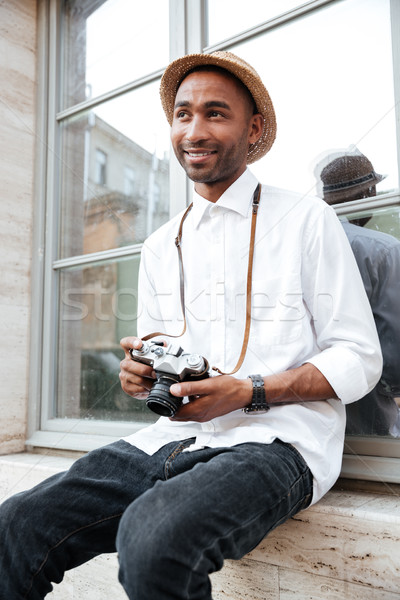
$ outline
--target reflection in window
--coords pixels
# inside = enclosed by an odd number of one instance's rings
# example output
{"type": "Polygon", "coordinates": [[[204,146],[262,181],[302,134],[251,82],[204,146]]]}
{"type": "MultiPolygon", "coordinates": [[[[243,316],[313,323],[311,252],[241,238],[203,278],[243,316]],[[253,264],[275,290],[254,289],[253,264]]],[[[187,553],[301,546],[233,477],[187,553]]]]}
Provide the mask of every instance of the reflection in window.
{"type": "Polygon", "coordinates": [[[155,419],[142,402],[131,398],[122,391],[119,379],[120,361],[124,355],[118,341],[124,336],[136,334],[137,297],[137,283],[139,256],[95,264],[90,266],[63,270],[60,281],[58,369],[57,417],[66,418],[148,421],[155,419]]]}
{"type": "Polygon", "coordinates": [[[374,435],[400,437],[400,268],[400,248],[399,207],[368,213],[349,215],[343,225],[358,264],[375,319],[382,350],[384,365],[381,379],[375,388],[363,399],[347,407],[347,433],[354,435],[374,435]]]}
{"type": "Polygon", "coordinates": [[[124,192],[126,196],[134,196],[135,190],[135,172],[133,168],[128,166],[125,166],[124,171],[124,192]]]}
{"type": "Polygon", "coordinates": [[[213,45],[220,41],[239,33],[244,30],[262,23],[296,7],[304,3],[299,0],[246,0],[246,3],[241,0],[208,0],[208,44],[213,45]]]}
{"type": "Polygon", "coordinates": [[[68,0],[63,3],[65,29],[63,42],[64,52],[64,88],[63,109],[118,87],[161,68],[168,63],[169,37],[168,19],[169,3],[165,0],[146,0],[146,2],[132,2],[132,0],[98,0],[87,2],[80,0],[68,0]],[[154,40],[158,41],[154,52],[154,40]],[[141,60],[135,60],[139,55],[141,60]]]}
{"type": "MultiPolygon", "coordinates": [[[[356,402],[346,406],[347,421],[346,434],[363,436],[370,435],[400,437],[400,247],[399,208],[374,209],[370,208],[342,217],[342,224],[356,260],[375,320],[383,354],[383,371],[380,381],[365,397],[356,402]]],[[[380,187],[385,186],[386,176],[378,172],[370,160],[354,146],[345,150],[330,150],[316,166],[315,171],[319,193],[327,204],[343,206],[347,203],[362,200],[364,205],[375,200],[380,187]]]]}
{"type": "Polygon", "coordinates": [[[96,149],[95,154],[95,173],[94,177],[95,183],[103,186],[107,183],[106,179],[107,167],[107,155],[101,149],[96,149]]]}
{"type": "Polygon", "coordinates": [[[62,127],[62,172],[61,185],[62,201],[61,222],[61,258],[108,250],[142,242],[152,232],[169,218],[169,129],[159,104],[158,82],[100,105],[93,110],[64,121],[62,127]],[[143,122],[142,116],[143,106],[154,115],[154,120],[143,122]]]}
{"type": "Polygon", "coordinates": [[[392,42],[389,0],[347,0],[343,2],[333,2],[303,18],[290,22],[231,49],[256,68],[270,93],[277,113],[278,136],[270,153],[250,167],[262,182],[267,176],[269,184],[305,193],[315,193],[314,165],[321,153],[331,148],[345,148],[354,144],[386,175],[386,190],[399,189],[397,159],[396,122],[393,77],[392,42]],[[371,79],[371,72],[379,73],[379,85],[366,85],[371,79]],[[287,52],[287,48],[296,48],[296,52],[287,52]]]}

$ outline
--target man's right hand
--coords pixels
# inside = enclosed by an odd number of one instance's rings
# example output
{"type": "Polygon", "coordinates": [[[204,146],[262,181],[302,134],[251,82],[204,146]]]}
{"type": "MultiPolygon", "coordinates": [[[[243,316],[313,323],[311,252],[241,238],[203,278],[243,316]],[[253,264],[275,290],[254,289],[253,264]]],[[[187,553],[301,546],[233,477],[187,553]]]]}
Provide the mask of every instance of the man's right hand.
{"type": "Polygon", "coordinates": [[[137,349],[141,348],[143,341],[136,337],[132,336],[124,338],[120,341],[120,345],[124,350],[125,354],[125,358],[121,361],[120,366],[121,370],[119,375],[123,391],[134,398],[141,399],[146,399],[156,377],[152,367],[132,360],[129,351],[131,348],[137,349]]]}

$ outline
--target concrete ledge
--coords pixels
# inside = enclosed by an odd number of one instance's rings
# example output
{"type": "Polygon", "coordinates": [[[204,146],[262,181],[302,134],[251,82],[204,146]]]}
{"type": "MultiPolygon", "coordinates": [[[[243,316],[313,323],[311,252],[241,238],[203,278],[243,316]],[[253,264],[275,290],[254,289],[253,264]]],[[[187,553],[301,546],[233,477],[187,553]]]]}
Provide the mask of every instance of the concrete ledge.
{"type": "MultiPolygon", "coordinates": [[[[212,576],[214,600],[400,600],[400,563],[398,559],[400,544],[400,498],[388,488],[388,494],[357,491],[331,491],[316,505],[308,509],[275,530],[252,552],[239,562],[227,561],[222,571],[212,576]]],[[[88,600],[124,600],[126,596],[117,580],[118,563],[116,555],[104,555],[66,574],[64,581],[47,597],[52,600],[67,600],[84,598],[88,600]]],[[[16,492],[28,488],[54,473],[68,468],[74,459],[30,454],[19,454],[0,457],[0,501],[16,492]]]]}

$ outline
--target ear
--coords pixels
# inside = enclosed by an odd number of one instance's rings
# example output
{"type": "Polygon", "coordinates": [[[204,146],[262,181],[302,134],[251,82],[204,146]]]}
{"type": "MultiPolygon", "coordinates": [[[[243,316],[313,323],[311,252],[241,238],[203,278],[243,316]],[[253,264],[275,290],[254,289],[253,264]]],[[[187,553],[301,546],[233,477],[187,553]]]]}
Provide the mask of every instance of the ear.
{"type": "Polygon", "coordinates": [[[251,116],[249,127],[249,144],[253,144],[258,141],[261,136],[263,132],[264,126],[264,120],[261,114],[255,114],[251,116]]]}

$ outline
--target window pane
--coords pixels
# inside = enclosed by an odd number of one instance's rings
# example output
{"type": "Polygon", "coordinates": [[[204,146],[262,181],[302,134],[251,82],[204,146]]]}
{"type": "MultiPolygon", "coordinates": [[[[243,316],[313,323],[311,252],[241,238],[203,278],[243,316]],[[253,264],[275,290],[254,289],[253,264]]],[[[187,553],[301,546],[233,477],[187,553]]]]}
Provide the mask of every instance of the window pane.
{"type": "Polygon", "coordinates": [[[208,5],[208,33],[209,37],[208,44],[211,45],[235,35],[242,31],[259,24],[298,6],[304,3],[298,0],[246,0],[246,3],[241,0],[209,0],[208,5]]]}
{"type": "Polygon", "coordinates": [[[169,9],[167,0],[115,0],[83,2],[79,0],[70,0],[65,3],[64,12],[64,25],[63,54],[64,90],[61,108],[66,108],[115,88],[161,68],[168,63],[169,49],[169,30],[168,25],[169,9]]]}
{"type": "Polygon", "coordinates": [[[137,279],[140,256],[136,256],[116,261],[103,262],[85,267],[65,269],[60,275],[60,287],[57,398],[54,417],[71,418],[153,422],[155,416],[148,410],[143,401],[132,399],[122,391],[119,380],[120,362],[124,354],[118,343],[122,337],[136,334],[137,297],[137,279]]]}
{"type": "Polygon", "coordinates": [[[60,232],[61,238],[59,254],[61,258],[107,250],[141,242],[155,229],[169,218],[169,127],[160,106],[157,82],[103,104],[90,111],[65,121],[62,125],[61,196],[62,200],[60,232]]]}
{"type": "Polygon", "coordinates": [[[343,2],[335,3],[248,42],[236,46],[233,51],[251,63],[261,75],[270,93],[276,110],[278,128],[276,141],[270,153],[250,168],[262,180],[274,185],[302,192],[315,192],[314,168],[321,155],[333,148],[345,148],[354,145],[372,161],[377,172],[388,174],[380,188],[386,191],[398,188],[395,109],[389,0],[350,0],[343,2]]]}
{"type": "Polygon", "coordinates": [[[400,209],[397,205],[393,207],[386,207],[378,209],[366,210],[357,212],[353,212],[345,217],[339,217],[343,221],[347,220],[353,222],[361,223],[364,228],[384,233],[394,237],[400,242],[400,209]],[[368,221],[364,224],[362,221],[368,221]]]}
{"type": "Polygon", "coordinates": [[[381,344],[384,361],[382,377],[377,386],[364,398],[346,407],[347,415],[347,434],[360,436],[371,435],[400,438],[400,257],[400,207],[396,207],[359,211],[341,218],[344,223],[344,228],[351,245],[358,264],[374,316],[381,344]]]}

